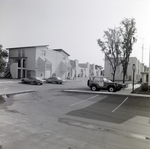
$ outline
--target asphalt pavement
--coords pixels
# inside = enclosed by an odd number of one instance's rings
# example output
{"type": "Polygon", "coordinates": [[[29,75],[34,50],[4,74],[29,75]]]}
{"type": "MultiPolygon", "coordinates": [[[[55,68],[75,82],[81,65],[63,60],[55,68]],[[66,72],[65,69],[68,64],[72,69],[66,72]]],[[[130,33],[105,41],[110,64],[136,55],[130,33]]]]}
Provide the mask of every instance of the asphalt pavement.
{"type": "MultiPolygon", "coordinates": [[[[150,102],[149,98],[134,97],[110,95],[106,95],[91,93],[93,94],[63,92],[61,88],[64,86],[57,85],[58,89],[52,90],[51,88],[27,93],[8,95],[1,97],[0,110],[0,118],[1,124],[0,139],[3,149],[52,149],[122,149],[149,149],[150,143],[150,102]]],[[[66,86],[82,88],[86,82],[69,82],[66,86]]]]}
{"type": "MultiPolygon", "coordinates": [[[[51,84],[45,83],[41,86],[37,85],[22,84],[20,80],[18,79],[0,79],[0,95],[12,94],[19,93],[35,91],[49,89],[54,89],[52,90],[59,89],[60,89],[71,92],[77,92],[92,93],[87,85],[87,78],[78,78],[74,80],[65,80],[65,81],[62,86],[59,86],[55,84],[51,84]],[[80,83],[81,84],[80,86],[76,85],[80,83]],[[71,87],[70,85],[71,82],[71,87]]],[[[132,91],[132,85],[133,84],[129,83],[127,88],[122,89],[121,91],[113,93],[111,93],[107,91],[102,91],[98,92],[100,94],[105,94],[112,95],[110,94],[121,95],[135,96],[144,97],[150,97],[150,95],[135,94],[131,93],[132,91]]],[[[134,87],[135,90],[137,88],[141,85],[139,84],[135,84],[134,87]]]]}

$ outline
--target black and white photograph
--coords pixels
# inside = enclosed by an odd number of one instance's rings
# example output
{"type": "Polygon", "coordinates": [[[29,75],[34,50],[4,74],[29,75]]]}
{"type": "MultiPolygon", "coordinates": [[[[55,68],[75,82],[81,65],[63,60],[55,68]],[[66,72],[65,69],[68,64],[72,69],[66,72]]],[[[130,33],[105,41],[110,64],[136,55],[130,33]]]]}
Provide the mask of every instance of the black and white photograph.
{"type": "Polygon", "coordinates": [[[0,149],[150,149],[150,0],[0,0],[0,149]]]}

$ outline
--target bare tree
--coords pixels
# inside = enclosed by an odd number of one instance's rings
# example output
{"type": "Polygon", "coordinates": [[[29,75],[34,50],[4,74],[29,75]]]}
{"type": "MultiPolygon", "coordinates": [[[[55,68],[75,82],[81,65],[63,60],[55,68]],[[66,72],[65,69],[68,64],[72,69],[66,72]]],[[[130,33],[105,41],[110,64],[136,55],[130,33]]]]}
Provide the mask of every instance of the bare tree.
{"type": "Polygon", "coordinates": [[[121,40],[120,40],[121,35],[118,29],[116,28],[112,29],[108,29],[108,31],[104,31],[104,41],[103,41],[100,39],[97,40],[99,47],[100,45],[101,50],[105,55],[106,60],[108,60],[112,69],[111,75],[112,74],[113,76],[113,81],[115,81],[115,75],[117,67],[118,66],[121,64],[120,57],[121,52],[120,49],[121,40]]]}
{"type": "Polygon", "coordinates": [[[133,49],[133,45],[136,41],[137,40],[135,36],[136,30],[136,26],[135,28],[136,23],[134,18],[129,19],[125,18],[122,22],[121,20],[120,32],[122,36],[122,64],[123,72],[122,70],[123,74],[123,83],[125,83],[125,78],[127,74],[127,70],[129,61],[130,55],[131,54],[133,49]]]}
{"type": "Polygon", "coordinates": [[[6,59],[8,56],[8,51],[1,48],[4,46],[0,45],[0,72],[4,72],[4,69],[6,65],[6,59]]]}

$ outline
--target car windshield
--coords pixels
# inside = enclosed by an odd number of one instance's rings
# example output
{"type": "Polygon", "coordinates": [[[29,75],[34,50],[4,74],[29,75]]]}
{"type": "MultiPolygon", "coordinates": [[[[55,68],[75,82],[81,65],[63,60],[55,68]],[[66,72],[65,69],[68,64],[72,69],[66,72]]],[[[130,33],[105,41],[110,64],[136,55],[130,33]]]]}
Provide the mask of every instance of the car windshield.
{"type": "Polygon", "coordinates": [[[43,78],[38,77],[34,77],[38,80],[41,80],[43,78]]]}
{"type": "Polygon", "coordinates": [[[112,82],[112,81],[106,78],[102,78],[104,79],[104,82],[112,82]]]}
{"type": "Polygon", "coordinates": [[[61,80],[61,78],[59,77],[55,77],[59,80],[61,80]]]}
{"type": "Polygon", "coordinates": [[[36,79],[34,78],[36,77],[33,76],[29,77],[29,79],[36,79]]]}

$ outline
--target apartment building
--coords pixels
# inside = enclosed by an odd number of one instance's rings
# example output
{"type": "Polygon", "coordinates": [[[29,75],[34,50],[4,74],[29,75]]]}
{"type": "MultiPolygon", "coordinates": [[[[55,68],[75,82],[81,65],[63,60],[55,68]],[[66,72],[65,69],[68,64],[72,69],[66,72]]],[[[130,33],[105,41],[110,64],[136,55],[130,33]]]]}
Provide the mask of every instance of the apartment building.
{"type": "MultiPolygon", "coordinates": [[[[128,66],[126,78],[125,79],[129,81],[133,80],[133,74],[132,65],[134,64],[136,65],[135,76],[135,81],[140,81],[141,77],[142,79],[141,72],[145,71],[144,70],[144,64],[140,63],[140,61],[135,57],[130,57],[128,66]]],[[[111,79],[113,79],[112,70],[111,66],[109,61],[105,59],[104,68],[104,76],[109,77],[111,79]]],[[[115,80],[123,80],[122,65],[119,65],[117,68],[115,76],[115,80]]]]}
{"type": "Polygon", "coordinates": [[[86,62],[87,63],[79,63],[79,73],[80,71],[79,76],[84,77],[89,77],[90,75],[89,71],[90,73],[90,63],[86,62]]]}
{"type": "Polygon", "coordinates": [[[71,66],[68,58],[70,55],[62,49],[52,49],[52,50],[48,48],[48,45],[42,45],[38,46],[32,46],[24,47],[8,48],[9,52],[9,59],[10,71],[12,78],[21,78],[25,77],[34,76],[45,78],[47,78],[54,74],[60,77],[64,78],[68,77],[71,73],[71,66]]]}
{"type": "Polygon", "coordinates": [[[31,76],[35,76],[43,78],[47,78],[53,75],[59,76],[60,77],[64,79],[73,79],[79,77],[84,77],[97,76],[101,75],[101,68],[103,67],[98,67],[98,65],[88,63],[81,63],[80,64],[78,60],[70,60],[69,57],[70,55],[62,49],[49,49],[48,46],[50,45],[41,45],[37,46],[29,46],[23,47],[7,48],[8,51],[9,49],[9,62],[8,64],[9,68],[7,73],[6,74],[9,78],[10,74],[12,78],[22,78],[31,76]]]}
{"type": "Polygon", "coordinates": [[[79,73],[79,61],[75,59],[76,60],[70,60],[70,64],[72,68],[71,70],[71,74],[70,79],[76,79],[78,77],[79,73]]]}

